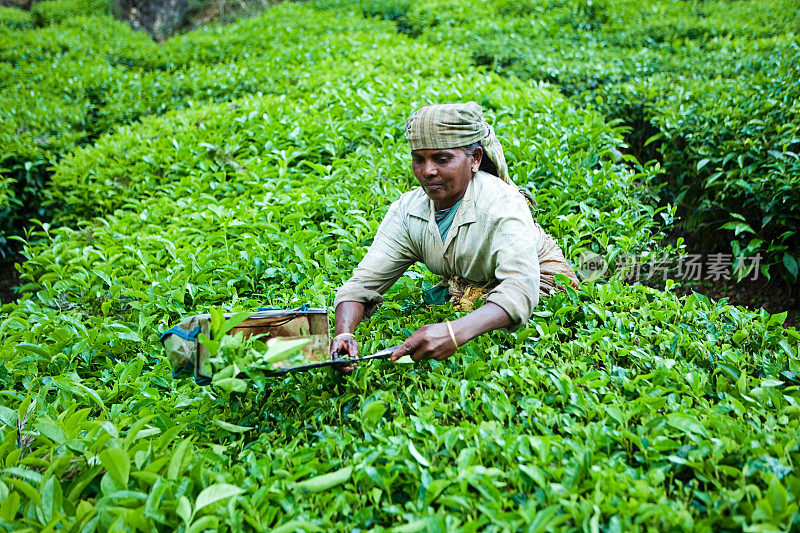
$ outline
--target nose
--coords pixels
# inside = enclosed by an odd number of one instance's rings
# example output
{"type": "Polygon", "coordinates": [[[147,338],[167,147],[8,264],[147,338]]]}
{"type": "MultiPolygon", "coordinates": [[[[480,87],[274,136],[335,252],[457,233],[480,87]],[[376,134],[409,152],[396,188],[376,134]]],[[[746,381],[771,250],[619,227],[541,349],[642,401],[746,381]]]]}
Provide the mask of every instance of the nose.
{"type": "Polygon", "coordinates": [[[438,170],[434,162],[430,159],[425,159],[423,165],[423,175],[426,177],[433,177],[437,174],[438,170]]]}

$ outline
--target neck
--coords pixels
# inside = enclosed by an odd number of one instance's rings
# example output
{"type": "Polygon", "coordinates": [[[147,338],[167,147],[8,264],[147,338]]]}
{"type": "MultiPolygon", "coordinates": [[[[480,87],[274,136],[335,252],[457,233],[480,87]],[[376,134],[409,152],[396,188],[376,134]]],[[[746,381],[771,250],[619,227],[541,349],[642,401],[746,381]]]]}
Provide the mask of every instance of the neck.
{"type": "Polygon", "coordinates": [[[434,201],[434,209],[437,211],[449,208],[455,205],[459,201],[463,198],[465,192],[458,197],[453,199],[447,199],[440,202],[434,201]]]}
{"type": "Polygon", "coordinates": [[[438,201],[433,199],[434,208],[436,211],[449,208],[453,206],[458,202],[465,196],[469,183],[468,183],[466,188],[462,191],[460,191],[457,195],[438,201]]]}

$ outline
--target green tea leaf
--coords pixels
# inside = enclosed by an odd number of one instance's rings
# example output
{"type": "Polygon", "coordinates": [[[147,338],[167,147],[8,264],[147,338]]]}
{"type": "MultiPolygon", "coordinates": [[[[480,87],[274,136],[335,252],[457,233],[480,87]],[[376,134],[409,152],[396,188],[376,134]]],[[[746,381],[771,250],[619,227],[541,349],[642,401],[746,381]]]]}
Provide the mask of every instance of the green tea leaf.
{"type": "Polygon", "coordinates": [[[35,485],[39,485],[42,480],[42,475],[39,473],[24,467],[20,466],[13,467],[7,467],[2,470],[3,473],[17,476],[35,485]]]}
{"type": "Polygon", "coordinates": [[[44,483],[42,489],[42,510],[46,522],[50,522],[56,515],[60,513],[62,509],[63,495],[61,484],[55,476],[50,476],[44,483]]]}
{"type": "Polygon", "coordinates": [[[309,533],[317,533],[324,530],[311,522],[300,520],[291,520],[271,530],[271,533],[293,533],[301,531],[309,533]]]}
{"type": "Polygon", "coordinates": [[[297,339],[287,340],[276,338],[267,340],[268,350],[264,359],[265,362],[272,363],[286,359],[300,353],[303,347],[310,343],[312,339],[297,339]]]}
{"type": "Polygon", "coordinates": [[[362,421],[367,427],[371,427],[377,424],[378,422],[383,416],[386,411],[386,407],[384,403],[380,401],[373,401],[362,410],[362,421]]]}
{"type": "Polygon", "coordinates": [[[183,473],[191,458],[192,448],[192,442],[188,439],[183,439],[175,448],[170,458],[167,470],[167,478],[174,480],[183,473]]]}
{"type": "Polygon", "coordinates": [[[17,413],[13,410],[3,405],[0,405],[0,421],[7,426],[17,429],[18,417],[17,413]]]}
{"type": "Polygon", "coordinates": [[[220,379],[216,379],[216,374],[213,380],[212,378],[212,383],[216,386],[223,390],[230,392],[238,392],[242,393],[247,391],[248,387],[246,382],[244,380],[232,377],[228,377],[220,379]]]}
{"type": "Polygon", "coordinates": [[[176,508],[176,514],[183,519],[186,524],[190,522],[193,515],[191,505],[187,497],[182,495],[178,498],[176,508]]]}
{"type": "Polygon", "coordinates": [[[425,467],[430,467],[430,465],[426,459],[419,452],[415,447],[412,441],[409,441],[408,446],[409,451],[411,454],[417,461],[421,465],[425,467]]]}
{"type": "Polygon", "coordinates": [[[775,513],[781,515],[788,505],[788,497],[786,489],[781,484],[777,477],[773,475],[767,491],[767,499],[769,502],[770,506],[775,513]]]}
{"type": "Polygon", "coordinates": [[[48,438],[58,444],[64,444],[66,441],[66,435],[63,429],[50,420],[46,419],[39,419],[36,424],[36,426],[40,433],[48,438]]]}
{"type": "Polygon", "coordinates": [[[422,519],[415,521],[411,522],[401,525],[393,527],[391,530],[394,533],[416,533],[420,532],[429,531],[429,525],[428,521],[424,519],[422,519]]]}
{"type": "Polygon", "coordinates": [[[325,491],[344,483],[350,479],[353,471],[353,466],[348,466],[330,473],[308,479],[298,483],[296,487],[313,492],[325,491]]]}
{"type": "Polygon", "coordinates": [[[671,426],[685,433],[690,434],[699,435],[706,438],[709,438],[706,428],[696,419],[690,416],[679,413],[672,413],[667,416],[667,423],[671,426]]]}
{"type": "Polygon", "coordinates": [[[240,312],[235,314],[229,318],[225,321],[223,326],[221,332],[224,335],[250,317],[252,313],[250,312],[240,312]]]}
{"type": "Polygon", "coordinates": [[[208,486],[199,494],[195,503],[195,512],[216,502],[224,500],[241,494],[245,491],[239,487],[229,484],[222,483],[208,486]]]}
{"type": "Polygon", "coordinates": [[[206,515],[193,522],[187,531],[187,533],[200,533],[206,531],[215,531],[219,530],[219,517],[211,515],[206,515]]]}
{"type": "Polygon", "coordinates": [[[242,433],[256,429],[253,427],[249,427],[237,425],[216,419],[213,421],[214,425],[215,425],[227,431],[235,433],[242,433]]]}
{"type": "Polygon", "coordinates": [[[127,487],[130,473],[130,458],[125,450],[118,448],[106,448],[98,454],[100,462],[117,485],[122,489],[127,487]]]}
{"type": "Polygon", "coordinates": [[[794,257],[788,253],[784,253],[782,259],[783,263],[787,270],[794,279],[797,279],[799,272],[798,263],[795,257],[794,257]]]}

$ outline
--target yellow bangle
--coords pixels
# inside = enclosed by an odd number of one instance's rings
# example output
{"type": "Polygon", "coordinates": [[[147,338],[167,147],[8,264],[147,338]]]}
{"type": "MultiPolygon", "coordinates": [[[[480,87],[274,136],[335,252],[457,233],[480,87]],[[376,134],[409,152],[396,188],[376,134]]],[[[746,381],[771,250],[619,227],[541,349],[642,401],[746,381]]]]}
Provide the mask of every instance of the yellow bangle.
{"type": "Polygon", "coordinates": [[[356,338],[354,334],[352,333],[344,333],[337,335],[332,339],[335,340],[345,337],[349,337],[355,340],[356,338]]]}
{"type": "Polygon", "coordinates": [[[459,346],[456,340],[455,335],[450,322],[449,320],[445,320],[452,341],[454,345],[456,350],[460,349],[459,348],[459,346]]]}

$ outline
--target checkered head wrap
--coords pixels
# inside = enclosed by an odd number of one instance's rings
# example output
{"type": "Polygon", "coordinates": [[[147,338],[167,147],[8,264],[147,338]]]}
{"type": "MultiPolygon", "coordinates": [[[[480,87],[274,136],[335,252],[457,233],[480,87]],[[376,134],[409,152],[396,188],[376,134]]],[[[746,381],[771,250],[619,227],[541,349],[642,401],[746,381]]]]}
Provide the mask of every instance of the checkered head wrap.
{"type": "Polygon", "coordinates": [[[475,101],[464,103],[435,105],[422,107],[408,118],[405,125],[406,134],[411,150],[432,149],[445,149],[463,147],[481,141],[484,152],[496,166],[500,178],[511,184],[503,150],[491,126],[483,120],[482,109],[475,101]]]}

